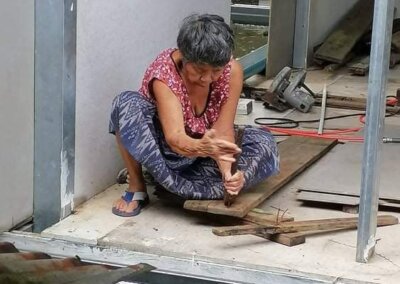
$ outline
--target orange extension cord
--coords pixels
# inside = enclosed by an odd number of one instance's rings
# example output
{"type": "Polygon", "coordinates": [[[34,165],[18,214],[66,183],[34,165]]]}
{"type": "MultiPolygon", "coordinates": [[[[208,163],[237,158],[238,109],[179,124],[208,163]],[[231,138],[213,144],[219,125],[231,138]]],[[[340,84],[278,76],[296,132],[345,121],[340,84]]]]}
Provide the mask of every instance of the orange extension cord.
{"type": "MultiPolygon", "coordinates": [[[[336,130],[325,130],[323,134],[318,134],[316,130],[305,130],[284,128],[263,126],[263,127],[273,132],[277,133],[297,136],[314,137],[326,139],[336,139],[340,141],[347,142],[363,142],[365,138],[361,136],[357,136],[347,135],[360,131],[363,127],[352,128],[336,130]]],[[[397,104],[398,100],[391,97],[387,99],[387,105],[391,105],[393,106],[397,104]]],[[[359,115],[359,121],[363,124],[365,124],[365,115],[359,115]]]]}

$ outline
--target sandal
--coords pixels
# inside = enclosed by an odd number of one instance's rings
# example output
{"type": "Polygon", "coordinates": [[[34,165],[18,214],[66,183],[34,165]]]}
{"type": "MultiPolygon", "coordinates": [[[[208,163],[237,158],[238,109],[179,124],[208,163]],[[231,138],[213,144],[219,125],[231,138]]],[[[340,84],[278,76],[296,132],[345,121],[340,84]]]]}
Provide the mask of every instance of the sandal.
{"type": "Polygon", "coordinates": [[[118,216],[125,217],[131,217],[135,216],[139,214],[142,208],[149,204],[149,198],[147,193],[145,192],[133,192],[125,191],[125,193],[121,198],[129,205],[130,202],[134,201],[138,201],[138,206],[131,212],[125,212],[120,210],[115,207],[112,208],[112,213],[118,216]]]}

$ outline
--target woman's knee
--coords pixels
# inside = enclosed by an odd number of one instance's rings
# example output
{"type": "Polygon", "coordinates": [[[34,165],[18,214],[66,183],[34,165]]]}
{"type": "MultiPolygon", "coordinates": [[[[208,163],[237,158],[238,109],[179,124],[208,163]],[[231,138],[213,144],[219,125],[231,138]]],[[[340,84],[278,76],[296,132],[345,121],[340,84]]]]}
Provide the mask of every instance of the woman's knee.
{"type": "Polygon", "coordinates": [[[249,128],[248,142],[252,149],[257,152],[259,156],[269,156],[278,157],[278,153],[277,144],[275,139],[273,135],[267,130],[262,129],[258,128],[251,128],[250,130],[249,128]]]}
{"type": "Polygon", "coordinates": [[[132,100],[138,100],[142,99],[142,96],[139,94],[141,93],[130,91],[125,91],[115,96],[112,103],[113,109],[117,107],[118,108],[123,104],[132,100]]]}

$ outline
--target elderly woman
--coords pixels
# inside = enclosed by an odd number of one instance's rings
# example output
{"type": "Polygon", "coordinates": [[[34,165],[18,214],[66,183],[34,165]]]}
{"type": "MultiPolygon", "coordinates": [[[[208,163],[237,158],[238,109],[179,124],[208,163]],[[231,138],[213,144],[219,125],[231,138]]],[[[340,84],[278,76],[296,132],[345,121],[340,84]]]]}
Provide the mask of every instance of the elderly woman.
{"type": "Polygon", "coordinates": [[[232,31],[220,16],[206,14],[189,16],[183,21],[177,40],[177,47],[162,51],[146,70],[139,92],[126,91],[114,98],[110,123],[110,133],[115,134],[119,148],[129,174],[129,185],[124,195],[116,201],[113,207],[113,213],[120,216],[136,216],[149,201],[142,172],[143,165],[159,184],[167,190],[185,199],[222,199],[225,189],[231,194],[237,194],[242,190],[250,187],[278,171],[279,162],[276,144],[272,135],[267,131],[247,126],[244,131],[242,150],[234,142],[234,119],[243,81],[243,73],[240,64],[232,58],[234,43],[232,31]],[[236,153],[241,153],[238,163],[238,171],[232,175],[231,168],[236,153]]]}

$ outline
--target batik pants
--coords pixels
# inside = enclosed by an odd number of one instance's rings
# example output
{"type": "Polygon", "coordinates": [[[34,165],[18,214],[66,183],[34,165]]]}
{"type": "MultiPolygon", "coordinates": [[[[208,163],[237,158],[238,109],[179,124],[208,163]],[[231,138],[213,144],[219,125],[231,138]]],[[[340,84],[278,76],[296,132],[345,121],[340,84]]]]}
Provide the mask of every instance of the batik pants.
{"type": "MultiPolygon", "coordinates": [[[[120,94],[113,100],[109,131],[114,134],[118,131],[122,144],[137,162],[144,166],[159,184],[169,191],[186,199],[222,199],[224,190],[222,176],[216,162],[210,158],[188,158],[173,152],[166,142],[157,114],[156,106],[139,93],[128,91],[120,94]]],[[[269,131],[254,127],[246,126],[243,134],[242,151],[238,163],[238,169],[244,173],[245,182],[243,191],[251,187],[270,176],[278,172],[279,166],[279,158],[275,139],[269,131]]]]}

